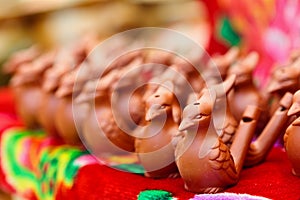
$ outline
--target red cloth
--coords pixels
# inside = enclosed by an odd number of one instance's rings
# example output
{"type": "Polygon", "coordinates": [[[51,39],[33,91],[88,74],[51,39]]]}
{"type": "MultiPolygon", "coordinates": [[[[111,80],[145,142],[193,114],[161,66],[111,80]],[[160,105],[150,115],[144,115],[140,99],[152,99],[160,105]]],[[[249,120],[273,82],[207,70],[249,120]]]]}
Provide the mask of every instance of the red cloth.
{"type": "MultiPolygon", "coordinates": [[[[146,178],[142,176],[119,171],[99,164],[92,164],[84,167],[80,169],[75,180],[73,187],[69,190],[62,188],[57,196],[57,199],[91,199],[108,199],[112,200],[117,199],[136,199],[138,194],[142,191],[149,189],[162,189],[170,192],[179,199],[185,199],[192,198],[195,194],[185,191],[183,187],[183,182],[180,178],[174,179],[163,179],[157,180],[146,178]]],[[[237,185],[226,190],[226,192],[245,193],[261,196],[273,199],[300,199],[300,178],[293,176],[291,172],[291,166],[284,151],[279,148],[274,148],[264,163],[252,168],[244,169],[241,174],[240,180],[237,185]]],[[[5,113],[0,115],[0,131],[13,126],[19,126],[20,124],[15,116],[11,94],[8,89],[0,89],[0,113],[5,113]]],[[[0,182],[4,175],[0,173],[0,182]]]]}

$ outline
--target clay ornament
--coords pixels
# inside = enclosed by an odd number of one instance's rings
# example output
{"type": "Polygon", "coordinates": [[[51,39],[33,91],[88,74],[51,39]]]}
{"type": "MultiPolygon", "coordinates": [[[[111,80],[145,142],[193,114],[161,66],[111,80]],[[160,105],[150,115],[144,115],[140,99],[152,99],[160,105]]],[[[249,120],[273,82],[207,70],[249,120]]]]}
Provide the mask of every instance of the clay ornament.
{"type": "Polygon", "coordinates": [[[299,90],[294,94],[293,99],[293,103],[289,110],[288,111],[288,116],[296,115],[297,117],[287,129],[284,136],[284,145],[289,159],[292,165],[292,173],[295,175],[300,177],[300,148],[299,144],[300,140],[300,111],[300,90],[299,90]]]}
{"type": "Polygon", "coordinates": [[[256,127],[260,112],[258,108],[254,106],[248,106],[243,115],[242,119],[236,132],[236,135],[230,148],[218,137],[217,132],[213,124],[213,109],[216,98],[216,93],[212,90],[206,90],[200,98],[199,100],[185,107],[182,120],[179,127],[179,131],[185,131],[184,137],[178,143],[175,150],[176,161],[180,174],[184,181],[186,190],[197,193],[214,193],[219,192],[237,183],[248,149],[256,127]]]}
{"type": "Polygon", "coordinates": [[[173,136],[177,134],[178,124],[181,112],[179,104],[174,95],[174,84],[170,81],[168,81],[159,86],[159,87],[146,101],[146,114],[145,118],[147,122],[145,126],[139,127],[134,131],[135,141],[135,149],[141,164],[145,170],[145,176],[153,178],[176,177],[178,176],[178,170],[175,163],[174,148],[172,142],[173,136]]]}
{"type": "Polygon", "coordinates": [[[269,81],[266,89],[268,93],[269,98],[269,102],[273,102],[270,106],[270,116],[274,113],[276,109],[279,105],[279,101],[287,91],[293,93],[297,91],[298,88],[299,90],[300,84],[299,80],[300,74],[299,66],[300,64],[300,58],[299,58],[292,61],[292,60],[287,63],[287,64],[278,66],[274,69],[272,71],[270,81],[269,81]]]}
{"type": "Polygon", "coordinates": [[[299,64],[300,66],[300,58],[286,66],[279,66],[272,71],[270,82],[269,82],[267,90],[270,93],[274,93],[278,94],[282,97],[285,93],[285,92],[289,92],[293,93],[296,92],[300,85],[299,79],[300,75],[299,64]]]}
{"type": "Polygon", "coordinates": [[[228,75],[235,74],[236,76],[234,91],[234,93],[229,95],[230,108],[233,115],[237,121],[240,121],[242,117],[244,111],[248,105],[253,105],[258,107],[261,111],[260,119],[257,127],[256,134],[261,133],[269,119],[269,115],[267,107],[267,100],[258,89],[254,83],[252,74],[259,60],[258,52],[251,52],[243,58],[241,58],[232,65],[228,71],[228,75]]]}
{"type": "Polygon", "coordinates": [[[287,92],[282,98],[280,101],[280,105],[274,113],[273,115],[263,130],[261,134],[257,137],[255,141],[251,143],[245,162],[244,166],[253,166],[260,163],[265,160],[265,159],[275,143],[277,138],[281,135],[282,131],[284,131],[288,125],[290,116],[289,118],[287,115],[289,109],[292,104],[293,95],[291,93],[287,92]]]}
{"type": "Polygon", "coordinates": [[[123,130],[128,130],[125,123],[119,118],[113,114],[111,106],[111,93],[110,89],[113,87],[113,83],[119,78],[118,70],[113,70],[108,74],[100,79],[92,82],[88,82],[84,88],[84,90],[76,99],[76,103],[82,103],[86,102],[89,103],[89,108],[84,120],[83,120],[81,137],[88,149],[96,155],[100,157],[104,155],[117,154],[122,154],[130,152],[134,152],[134,138],[123,130]],[[94,90],[96,87],[96,91],[94,90]]]}
{"type": "Polygon", "coordinates": [[[43,79],[42,88],[41,103],[38,114],[39,121],[44,129],[48,134],[58,136],[59,134],[57,129],[55,125],[55,114],[57,111],[58,101],[58,97],[54,95],[58,88],[63,77],[68,73],[70,73],[77,68],[82,60],[82,57],[85,51],[85,46],[82,45],[78,47],[75,46],[71,48],[62,48],[58,51],[54,61],[53,66],[46,71],[43,79]]]}
{"type": "Polygon", "coordinates": [[[254,105],[258,107],[263,110],[266,108],[266,102],[254,84],[252,76],[253,71],[257,64],[259,59],[258,53],[254,52],[250,52],[245,58],[239,60],[231,66],[227,74],[235,74],[236,78],[234,90],[234,95],[230,99],[230,108],[234,116],[238,121],[241,120],[243,112],[248,105],[254,105]]]}
{"type": "Polygon", "coordinates": [[[19,66],[17,73],[13,77],[10,82],[10,86],[14,95],[16,104],[16,109],[19,116],[20,116],[26,127],[31,128],[39,128],[39,122],[37,113],[38,113],[41,102],[41,84],[44,73],[48,68],[52,66],[54,56],[54,52],[50,52],[42,55],[32,62],[30,63],[25,63],[19,66]]]}
{"type": "Polygon", "coordinates": [[[128,64],[119,70],[119,80],[116,80],[117,83],[115,85],[112,89],[113,91],[112,102],[113,108],[113,112],[117,114],[127,125],[131,130],[134,130],[136,126],[142,122],[145,115],[144,103],[142,99],[145,88],[143,87],[138,87],[142,85],[141,75],[142,73],[142,68],[139,66],[143,63],[143,59],[141,57],[137,57],[128,64]]]}
{"type": "Polygon", "coordinates": [[[68,73],[63,76],[60,82],[59,87],[55,93],[55,95],[57,98],[57,108],[54,115],[54,125],[56,128],[60,137],[68,144],[76,145],[81,144],[80,139],[78,133],[81,129],[81,125],[87,112],[87,104],[78,104],[75,106],[73,106],[73,99],[75,99],[83,88],[85,84],[90,78],[89,73],[89,66],[85,61],[80,67],[68,73]],[[78,117],[75,120],[74,117],[78,117]]]}

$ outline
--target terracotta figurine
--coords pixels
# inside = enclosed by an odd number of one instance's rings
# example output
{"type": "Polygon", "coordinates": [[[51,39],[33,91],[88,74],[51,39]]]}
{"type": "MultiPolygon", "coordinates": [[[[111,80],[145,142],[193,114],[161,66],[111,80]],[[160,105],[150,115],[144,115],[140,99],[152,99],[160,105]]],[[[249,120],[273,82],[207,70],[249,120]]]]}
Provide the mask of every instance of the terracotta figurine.
{"type": "Polygon", "coordinates": [[[174,85],[171,81],[167,81],[160,86],[146,101],[146,114],[145,118],[148,122],[145,126],[137,128],[134,132],[135,138],[135,149],[141,163],[145,169],[145,176],[154,178],[173,177],[178,176],[178,171],[175,163],[174,150],[172,142],[172,138],[177,132],[178,125],[180,118],[180,112],[181,112],[179,104],[174,95],[174,85]]]}
{"type": "Polygon", "coordinates": [[[248,105],[253,105],[258,107],[262,111],[259,122],[257,127],[256,134],[258,134],[262,131],[269,119],[269,115],[267,107],[267,100],[260,92],[254,83],[252,74],[258,62],[259,57],[257,52],[251,52],[245,57],[240,59],[233,64],[228,71],[228,75],[232,74],[236,75],[235,87],[234,88],[234,93],[229,95],[230,108],[233,115],[237,121],[240,121],[242,117],[244,111],[248,105]]]}
{"type": "Polygon", "coordinates": [[[80,67],[64,75],[61,80],[58,88],[54,95],[57,97],[57,108],[54,114],[54,125],[56,128],[59,136],[68,144],[77,145],[81,144],[80,137],[79,139],[78,133],[81,129],[82,120],[83,121],[87,111],[87,105],[83,104],[78,105],[74,106],[73,104],[74,100],[79,94],[83,88],[85,83],[89,80],[90,75],[89,74],[89,66],[85,61],[80,67]]]}
{"type": "Polygon", "coordinates": [[[123,119],[123,120],[131,130],[134,130],[137,125],[143,120],[145,113],[144,108],[144,104],[142,100],[143,97],[144,87],[139,87],[143,85],[142,84],[141,76],[143,59],[141,57],[137,57],[128,64],[119,70],[119,77],[117,81],[116,86],[112,88],[113,90],[113,96],[112,100],[113,110],[119,117],[123,119]]]}
{"type": "Polygon", "coordinates": [[[199,193],[215,193],[223,190],[232,185],[236,184],[239,178],[240,172],[242,168],[246,154],[255,130],[260,111],[254,106],[248,106],[244,113],[235,137],[230,148],[219,138],[216,130],[213,124],[213,109],[216,98],[216,93],[212,90],[206,90],[200,98],[199,100],[185,107],[182,120],[179,127],[179,131],[185,131],[183,138],[177,144],[175,152],[177,166],[185,184],[185,189],[192,192],[199,193]]]}
{"type": "Polygon", "coordinates": [[[294,93],[295,92],[299,89],[300,84],[299,80],[300,74],[299,65],[300,67],[300,58],[297,59],[293,61],[292,61],[285,65],[281,65],[277,67],[272,71],[271,78],[269,82],[267,87],[267,91],[269,94],[269,99],[272,100],[270,115],[272,115],[277,107],[279,106],[279,99],[282,98],[285,93],[288,92],[294,93]]]}
{"type": "Polygon", "coordinates": [[[37,113],[38,113],[41,102],[41,88],[42,78],[45,72],[48,68],[52,66],[54,58],[55,52],[50,52],[42,55],[30,63],[25,63],[18,67],[18,69],[16,73],[11,80],[10,85],[14,94],[16,105],[16,107],[18,114],[22,119],[25,125],[29,128],[39,128],[39,122],[37,113]]]}
{"type": "Polygon", "coordinates": [[[107,154],[122,154],[126,152],[134,152],[134,139],[129,133],[123,130],[128,130],[128,128],[121,118],[118,118],[118,115],[114,115],[112,111],[111,104],[111,88],[116,81],[119,77],[119,70],[114,70],[99,80],[95,80],[87,83],[85,87],[83,92],[75,99],[77,103],[85,102],[89,102],[89,108],[82,125],[82,131],[81,135],[83,140],[85,144],[95,155],[100,156],[107,154]]]}
{"type": "Polygon", "coordinates": [[[61,48],[58,52],[56,56],[52,67],[46,71],[43,79],[42,88],[41,103],[38,114],[39,121],[42,126],[48,134],[58,136],[58,131],[55,125],[55,119],[54,117],[57,110],[58,102],[58,98],[54,95],[59,86],[61,80],[64,75],[70,72],[78,67],[80,63],[83,59],[83,55],[85,55],[88,53],[83,53],[86,48],[82,45],[78,47],[75,46],[71,48],[61,48]]]}

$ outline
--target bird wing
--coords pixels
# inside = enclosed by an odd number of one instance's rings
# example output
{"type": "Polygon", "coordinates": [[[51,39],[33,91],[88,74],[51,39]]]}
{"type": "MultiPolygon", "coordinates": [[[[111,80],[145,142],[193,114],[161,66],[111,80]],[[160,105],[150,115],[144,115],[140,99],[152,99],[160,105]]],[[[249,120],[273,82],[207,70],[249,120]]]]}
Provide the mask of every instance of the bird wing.
{"type": "Polygon", "coordinates": [[[237,124],[235,120],[233,121],[226,121],[226,123],[224,123],[224,125],[221,130],[221,134],[220,137],[225,144],[233,142],[232,141],[232,140],[237,128],[237,124]]]}
{"type": "Polygon", "coordinates": [[[209,163],[211,167],[215,170],[221,170],[225,172],[232,181],[236,181],[238,177],[237,178],[237,174],[234,162],[229,149],[220,138],[219,138],[217,143],[213,146],[209,155],[209,163]]]}

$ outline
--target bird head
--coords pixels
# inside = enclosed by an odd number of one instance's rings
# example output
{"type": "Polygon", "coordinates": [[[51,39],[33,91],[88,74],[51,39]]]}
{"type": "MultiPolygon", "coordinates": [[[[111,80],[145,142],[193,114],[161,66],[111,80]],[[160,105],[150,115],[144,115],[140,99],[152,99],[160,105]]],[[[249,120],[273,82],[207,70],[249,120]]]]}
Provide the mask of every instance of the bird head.
{"type": "Polygon", "coordinates": [[[167,81],[158,87],[158,88],[151,96],[150,95],[146,101],[146,115],[145,117],[146,121],[151,121],[151,120],[160,116],[167,115],[168,118],[168,115],[172,114],[173,118],[176,123],[179,123],[181,110],[178,102],[173,92],[174,90],[174,85],[171,81],[167,81]]]}
{"type": "Polygon", "coordinates": [[[298,80],[300,73],[299,67],[300,65],[300,59],[297,59],[296,61],[289,65],[285,66],[280,66],[274,69],[271,76],[271,80],[269,84],[267,89],[269,93],[273,93],[281,91],[284,91],[293,90],[293,89],[298,87],[298,84],[299,80],[298,80]]]}
{"type": "Polygon", "coordinates": [[[216,93],[212,90],[206,89],[202,92],[202,96],[197,101],[186,106],[183,111],[183,115],[182,120],[179,127],[179,131],[183,131],[188,130],[192,128],[203,127],[208,127],[211,121],[211,117],[214,105],[216,98],[216,93]]]}
{"type": "Polygon", "coordinates": [[[294,94],[293,98],[293,102],[292,105],[289,110],[287,114],[289,116],[295,115],[299,116],[300,114],[300,90],[299,90],[294,94]]]}
{"type": "Polygon", "coordinates": [[[228,72],[229,76],[231,74],[235,74],[236,76],[236,78],[235,85],[239,85],[245,83],[246,83],[252,80],[252,74],[259,60],[259,56],[257,52],[251,52],[245,57],[240,59],[231,66],[228,72]]]}

